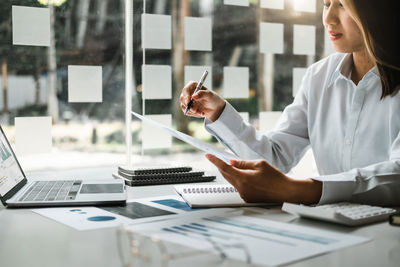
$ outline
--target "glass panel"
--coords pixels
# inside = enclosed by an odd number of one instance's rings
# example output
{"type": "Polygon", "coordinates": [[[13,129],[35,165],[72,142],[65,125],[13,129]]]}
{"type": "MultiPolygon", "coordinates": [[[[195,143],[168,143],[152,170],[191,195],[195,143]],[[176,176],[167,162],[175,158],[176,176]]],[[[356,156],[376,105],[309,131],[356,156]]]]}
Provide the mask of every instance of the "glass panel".
{"type": "MultiPolygon", "coordinates": [[[[12,144],[16,144],[16,152],[22,163],[27,159],[35,163],[37,169],[53,166],[68,168],[70,163],[82,166],[93,165],[93,158],[88,157],[87,153],[98,152],[125,152],[123,133],[124,121],[124,1],[96,0],[64,0],[50,1],[50,5],[44,0],[0,0],[0,61],[2,66],[0,75],[0,122],[12,144]],[[76,157],[69,160],[60,160],[64,154],[73,152],[76,157]]],[[[111,158],[103,160],[109,164],[119,164],[111,158]]],[[[21,164],[25,167],[33,164],[21,164]]],[[[138,125],[135,133],[139,132],[138,125]]]]}
{"type": "MultiPolygon", "coordinates": [[[[203,120],[185,117],[178,104],[181,90],[188,80],[198,81],[204,68],[210,71],[205,84],[219,94],[229,97],[228,101],[252,124],[259,127],[262,112],[281,111],[292,102],[305,68],[333,51],[325,36],[325,32],[321,21],[323,5],[321,1],[304,1],[250,0],[246,1],[208,0],[133,0],[133,84],[132,111],[149,115],[169,115],[172,127],[210,142],[217,141],[203,130],[203,120]],[[233,83],[232,75],[246,81],[233,83]],[[224,90],[226,81],[232,81],[229,90],[224,90]],[[237,74],[226,70],[241,70],[237,74]],[[161,69],[147,69],[151,66],[161,69]]],[[[53,154],[75,151],[104,153],[105,152],[125,152],[124,124],[125,88],[125,32],[125,0],[59,0],[50,5],[44,0],[9,0],[0,2],[0,33],[1,91],[0,95],[1,123],[13,144],[15,140],[15,117],[51,117],[52,125],[53,154]],[[31,24],[34,14],[16,15],[21,7],[41,9],[40,19],[31,24]],[[30,33],[39,31],[34,39],[37,43],[33,42],[30,33]],[[71,73],[72,69],[79,66],[83,68],[71,73]]],[[[194,149],[174,139],[172,147],[146,149],[146,153],[175,153],[194,149]]],[[[140,122],[134,120],[132,124],[133,153],[139,154],[142,146],[142,131],[140,122]]],[[[82,157],[80,164],[86,164],[82,157]]],[[[122,162],[108,162],[117,165],[122,162]]]]}

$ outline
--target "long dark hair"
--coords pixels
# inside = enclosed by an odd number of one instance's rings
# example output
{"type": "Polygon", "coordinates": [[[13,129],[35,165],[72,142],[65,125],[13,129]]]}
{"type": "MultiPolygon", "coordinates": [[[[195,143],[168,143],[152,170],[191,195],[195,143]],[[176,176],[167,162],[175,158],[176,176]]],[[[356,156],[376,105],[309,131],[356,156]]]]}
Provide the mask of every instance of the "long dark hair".
{"type": "Polygon", "coordinates": [[[343,5],[350,13],[362,32],[367,49],[379,72],[382,86],[382,91],[381,100],[387,96],[395,96],[400,90],[400,35],[399,31],[400,23],[400,16],[398,13],[400,9],[400,0],[342,0],[343,5]]]}

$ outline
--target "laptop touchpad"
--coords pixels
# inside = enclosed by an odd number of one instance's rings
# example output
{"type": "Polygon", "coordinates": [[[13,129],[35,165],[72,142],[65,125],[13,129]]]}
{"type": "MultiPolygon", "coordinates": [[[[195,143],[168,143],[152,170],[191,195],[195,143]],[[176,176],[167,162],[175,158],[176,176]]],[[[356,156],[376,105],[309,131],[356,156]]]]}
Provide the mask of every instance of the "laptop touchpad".
{"type": "Polygon", "coordinates": [[[83,184],[80,191],[81,194],[92,194],[103,193],[101,194],[108,193],[123,193],[123,185],[121,184],[83,184]]]}

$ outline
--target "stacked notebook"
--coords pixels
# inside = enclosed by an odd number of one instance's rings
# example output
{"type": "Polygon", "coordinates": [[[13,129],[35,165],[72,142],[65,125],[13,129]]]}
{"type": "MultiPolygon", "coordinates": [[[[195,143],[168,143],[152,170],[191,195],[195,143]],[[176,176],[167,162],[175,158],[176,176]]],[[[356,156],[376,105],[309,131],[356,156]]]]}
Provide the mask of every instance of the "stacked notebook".
{"type": "Polygon", "coordinates": [[[216,176],[208,176],[202,171],[193,171],[191,167],[167,167],[157,168],[135,169],[127,168],[119,166],[117,174],[113,174],[114,177],[123,179],[127,185],[131,186],[152,185],[168,184],[185,183],[205,182],[209,182],[215,180],[216,176]]]}

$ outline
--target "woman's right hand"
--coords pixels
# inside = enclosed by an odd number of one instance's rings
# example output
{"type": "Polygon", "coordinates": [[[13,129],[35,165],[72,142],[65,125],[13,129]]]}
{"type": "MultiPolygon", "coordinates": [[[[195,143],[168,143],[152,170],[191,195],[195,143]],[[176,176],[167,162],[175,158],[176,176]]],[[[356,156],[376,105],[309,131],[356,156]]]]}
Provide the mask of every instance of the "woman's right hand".
{"type": "Polygon", "coordinates": [[[185,112],[187,106],[190,101],[192,95],[193,103],[186,115],[199,118],[206,118],[214,122],[214,121],[218,119],[225,107],[225,100],[217,94],[203,86],[196,94],[193,94],[198,83],[192,81],[187,84],[182,90],[180,97],[180,103],[182,111],[185,112]]]}

